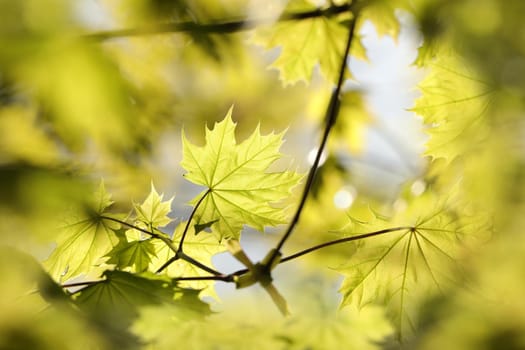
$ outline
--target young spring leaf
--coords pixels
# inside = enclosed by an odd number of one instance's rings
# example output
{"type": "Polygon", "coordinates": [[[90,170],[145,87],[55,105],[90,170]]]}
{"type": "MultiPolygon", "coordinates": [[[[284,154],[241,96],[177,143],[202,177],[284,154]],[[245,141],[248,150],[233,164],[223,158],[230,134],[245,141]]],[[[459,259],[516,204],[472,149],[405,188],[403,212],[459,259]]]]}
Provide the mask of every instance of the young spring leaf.
{"type": "MultiPolygon", "coordinates": [[[[293,21],[282,21],[275,24],[270,27],[258,29],[255,34],[254,41],[263,45],[267,48],[281,47],[281,52],[277,60],[271,65],[280,71],[280,76],[285,84],[292,84],[301,80],[310,81],[314,67],[319,64],[322,73],[330,82],[336,83],[345,46],[345,40],[348,35],[348,26],[344,23],[351,17],[350,13],[346,12],[334,17],[319,17],[293,21]]],[[[293,12],[315,10],[316,6],[312,2],[305,0],[292,0],[288,5],[284,12],[293,12]]]]}
{"type": "Polygon", "coordinates": [[[389,35],[394,39],[398,38],[401,26],[395,13],[397,9],[406,9],[406,0],[376,0],[372,1],[369,1],[360,13],[360,25],[367,21],[371,21],[376,29],[379,36],[389,35]]]}
{"type": "Polygon", "coordinates": [[[173,220],[167,216],[171,210],[171,204],[173,200],[173,197],[167,201],[163,201],[163,194],[158,194],[152,182],[150,193],[141,205],[135,204],[136,218],[137,221],[148,229],[162,227],[167,225],[173,220]]]}
{"type": "Polygon", "coordinates": [[[115,232],[120,228],[120,224],[102,218],[106,213],[107,209],[112,203],[110,195],[106,193],[102,182],[97,191],[89,203],[87,208],[76,213],[70,215],[71,222],[62,227],[57,238],[57,247],[46,261],[45,264],[51,276],[58,280],[65,280],[83,273],[87,273],[98,264],[104,261],[103,257],[118,243],[118,238],[115,232]]]}
{"type": "Polygon", "coordinates": [[[395,226],[407,226],[412,228],[403,229],[357,243],[359,246],[348,263],[339,269],[346,277],[340,289],[343,296],[342,305],[355,305],[360,307],[372,303],[384,303],[398,331],[400,338],[412,333],[417,325],[417,306],[422,300],[442,292],[452,285],[464,280],[464,275],[459,268],[458,259],[471,235],[480,236],[484,228],[480,218],[468,218],[464,215],[458,215],[459,205],[452,199],[440,202],[434,194],[426,193],[412,201],[407,209],[391,219],[395,226]]]}
{"type": "Polygon", "coordinates": [[[281,156],[279,149],[281,145],[283,133],[277,134],[261,135],[258,128],[243,142],[237,145],[234,133],[236,124],[231,119],[232,109],[230,109],[224,120],[215,124],[214,130],[206,129],[206,144],[203,148],[192,145],[183,132],[183,158],[181,164],[187,171],[185,179],[208,188],[191,201],[194,205],[204,196],[195,214],[197,225],[219,220],[212,226],[220,239],[232,237],[238,238],[243,225],[248,225],[263,232],[265,226],[272,226],[286,222],[284,210],[274,204],[288,197],[292,188],[299,183],[302,176],[292,171],[276,172],[266,172],[269,166],[281,156]]]}
{"type": "Polygon", "coordinates": [[[428,127],[427,132],[430,137],[427,143],[426,154],[434,158],[443,158],[449,162],[468,151],[476,148],[477,144],[485,139],[489,127],[485,119],[491,103],[489,96],[492,90],[488,84],[480,80],[477,76],[458,56],[451,53],[447,54],[442,53],[439,58],[427,64],[431,69],[430,73],[420,85],[420,89],[423,94],[416,102],[413,111],[422,116],[425,123],[428,127]]]}
{"type": "Polygon", "coordinates": [[[134,229],[126,230],[125,237],[119,237],[119,242],[108,254],[109,260],[105,263],[109,264],[113,264],[118,268],[122,270],[128,270],[132,272],[145,272],[150,264],[152,259],[155,255],[155,248],[151,238],[143,239],[142,233],[134,229]]]}

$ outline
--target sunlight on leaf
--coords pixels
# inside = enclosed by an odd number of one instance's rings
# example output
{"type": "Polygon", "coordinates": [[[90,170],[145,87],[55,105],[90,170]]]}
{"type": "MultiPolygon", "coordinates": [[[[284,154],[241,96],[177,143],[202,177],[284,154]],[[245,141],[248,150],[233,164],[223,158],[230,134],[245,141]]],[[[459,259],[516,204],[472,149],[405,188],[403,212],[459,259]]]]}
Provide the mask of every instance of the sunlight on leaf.
{"type": "MultiPolygon", "coordinates": [[[[270,27],[257,29],[253,40],[268,48],[281,47],[280,56],[271,64],[276,68],[280,71],[280,77],[284,84],[293,84],[299,81],[310,82],[315,65],[319,64],[321,71],[328,81],[335,83],[338,76],[349,27],[343,23],[352,17],[347,12],[332,18],[320,17],[296,21],[285,21],[276,23],[270,27]]],[[[295,0],[290,2],[286,11],[290,9],[306,11],[316,8],[313,3],[305,0],[295,0]]]]}
{"type": "MultiPolygon", "coordinates": [[[[402,229],[355,243],[358,247],[348,262],[337,269],[346,276],[340,289],[343,296],[342,305],[355,305],[361,307],[369,304],[380,303],[386,306],[401,339],[410,335],[418,325],[417,305],[433,295],[438,295],[452,286],[460,284],[464,279],[464,273],[460,267],[459,261],[470,243],[476,240],[469,236],[476,236],[483,240],[483,230],[487,231],[486,222],[481,215],[475,218],[459,215],[455,208],[454,198],[450,198],[447,202],[440,202],[435,195],[427,193],[413,199],[407,208],[390,219],[390,225],[397,226],[407,225],[413,229],[402,229]]],[[[365,222],[359,222],[359,226],[366,226],[365,222]]]]}
{"type": "Polygon", "coordinates": [[[143,272],[147,270],[150,264],[152,259],[155,255],[155,247],[151,238],[143,239],[141,232],[133,229],[125,231],[125,237],[119,237],[119,242],[107,255],[110,259],[105,263],[110,264],[115,264],[116,267],[123,270],[128,270],[132,272],[143,272]]]}
{"type": "Polygon", "coordinates": [[[45,263],[48,270],[52,277],[58,280],[65,280],[83,273],[87,273],[97,265],[104,261],[103,257],[119,242],[115,230],[121,228],[119,224],[103,219],[100,216],[106,214],[106,210],[112,203],[110,195],[105,192],[104,184],[102,182],[90,202],[90,206],[85,210],[75,213],[70,213],[68,219],[72,221],[61,228],[60,234],[57,238],[57,246],[45,263]]]}
{"type": "Polygon", "coordinates": [[[444,158],[449,162],[471,150],[475,149],[477,144],[484,140],[487,136],[488,128],[486,117],[491,102],[490,97],[491,87],[478,78],[477,74],[460,59],[456,54],[443,55],[429,64],[431,71],[419,86],[423,96],[417,99],[413,111],[422,116],[430,138],[426,146],[426,154],[435,158],[444,158]]]}
{"type": "Polygon", "coordinates": [[[137,215],[136,220],[147,228],[149,229],[162,227],[167,225],[173,220],[167,216],[171,211],[171,205],[174,197],[166,201],[163,201],[163,194],[158,194],[152,182],[150,193],[143,203],[139,205],[135,204],[134,207],[137,215]]]}
{"type": "Polygon", "coordinates": [[[183,132],[183,158],[181,165],[188,171],[185,175],[187,180],[209,188],[191,201],[194,206],[203,195],[205,197],[196,212],[197,224],[202,224],[220,220],[211,226],[220,239],[232,237],[238,238],[243,225],[249,225],[263,232],[265,226],[273,226],[284,223],[286,218],[285,210],[275,204],[291,195],[292,188],[298,184],[302,176],[292,171],[276,172],[266,172],[269,166],[281,156],[279,149],[282,143],[283,133],[277,134],[261,135],[258,128],[243,142],[237,145],[234,132],[236,125],[231,119],[232,109],[230,109],[224,120],[216,124],[213,130],[206,129],[206,147],[198,147],[190,143],[183,132]]]}

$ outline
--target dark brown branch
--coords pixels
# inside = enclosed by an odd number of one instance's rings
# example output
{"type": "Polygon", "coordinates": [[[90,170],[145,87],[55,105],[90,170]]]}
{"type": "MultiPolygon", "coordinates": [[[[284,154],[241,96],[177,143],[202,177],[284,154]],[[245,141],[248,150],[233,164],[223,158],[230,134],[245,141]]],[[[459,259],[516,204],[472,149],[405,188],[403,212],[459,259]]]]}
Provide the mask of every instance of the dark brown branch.
{"type": "MultiPolygon", "coordinates": [[[[262,25],[274,23],[275,18],[265,17],[259,18],[243,19],[210,23],[199,23],[190,21],[184,22],[174,22],[157,24],[133,28],[120,29],[104,31],[88,34],[84,36],[85,38],[100,41],[116,38],[163,34],[167,33],[188,32],[203,34],[225,34],[245,31],[250,30],[262,25]]],[[[294,13],[285,13],[278,18],[278,21],[295,21],[319,17],[331,17],[343,13],[348,12],[352,9],[348,3],[341,5],[333,5],[329,7],[294,13]]]]}
{"type": "Polygon", "coordinates": [[[404,230],[410,231],[415,229],[412,227],[407,226],[398,227],[385,229],[368,233],[353,236],[335,240],[323,243],[298,252],[289,256],[282,258],[279,263],[283,263],[295,259],[299,257],[320,249],[330,246],[339,244],[358,240],[383,234],[393,232],[404,230]]]}
{"type": "Polygon", "coordinates": [[[183,251],[183,245],[192,220],[197,210],[203,201],[211,191],[211,189],[208,189],[198,201],[192,211],[188,219],[180,240],[179,245],[177,251],[177,253],[182,253],[183,251]]]}
{"type": "Polygon", "coordinates": [[[105,280],[91,281],[78,282],[72,283],[62,284],[61,287],[64,288],[71,288],[81,286],[88,286],[97,284],[103,282],[107,281],[104,279],[105,280]]]}
{"type": "Polygon", "coordinates": [[[175,281],[202,281],[211,280],[227,282],[233,282],[233,275],[222,275],[218,276],[202,276],[182,277],[174,278],[175,281]]]}
{"type": "MultiPolygon", "coordinates": [[[[389,228],[371,232],[343,238],[323,243],[306,249],[285,257],[280,260],[279,264],[298,258],[302,256],[321,249],[331,246],[345,243],[385,234],[404,230],[413,232],[417,228],[410,226],[401,226],[399,227],[389,228]]],[[[223,281],[228,282],[232,282],[235,277],[241,276],[249,272],[249,269],[242,269],[232,273],[228,275],[218,276],[210,276],[208,279],[223,281]]],[[[190,277],[184,279],[192,280],[196,280],[203,279],[200,277],[190,277]]]]}
{"type": "Polygon", "coordinates": [[[116,222],[149,235],[154,238],[162,240],[175,254],[175,256],[186,261],[191,264],[201,269],[214,275],[222,275],[221,273],[203,264],[188,256],[182,252],[179,252],[178,248],[174,246],[172,240],[166,236],[157,234],[155,233],[118,219],[106,216],[101,216],[102,219],[104,219],[116,222]]]}
{"type": "Polygon", "coordinates": [[[321,141],[314,161],[310,169],[302,194],[299,204],[293,217],[286,231],[276,246],[270,262],[274,260],[284,244],[291,235],[299,220],[314,181],[316,173],[319,167],[321,157],[326,145],[331,130],[336,121],[339,109],[341,91],[344,80],[345,72],[347,68],[349,54],[354,35],[357,19],[356,14],[351,22],[348,36],[340,67],[338,79],[336,86],[332,93],[325,115],[325,126],[321,141]]]}

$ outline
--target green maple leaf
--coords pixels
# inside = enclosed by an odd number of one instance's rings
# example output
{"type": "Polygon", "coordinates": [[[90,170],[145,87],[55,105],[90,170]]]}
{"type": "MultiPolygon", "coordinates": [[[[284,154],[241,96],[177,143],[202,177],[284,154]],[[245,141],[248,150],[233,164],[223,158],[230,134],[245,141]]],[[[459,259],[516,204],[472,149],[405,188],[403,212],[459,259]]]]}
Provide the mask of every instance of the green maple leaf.
{"type": "MultiPolygon", "coordinates": [[[[343,13],[335,17],[319,17],[293,21],[280,21],[269,27],[257,29],[252,40],[268,48],[281,47],[280,56],[271,65],[280,71],[280,78],[287,84],[292,84],[298,81],[310,81],[314,67],[319,63],[322,74],[334,84],[337,80],[348,34],[349,26],[345,24],[351,17],[351,13],[343,13]]],[[[291,0],[284,12],[292,12],[313,10],[317,8],[313,3],[305,0],[291,0]]],[[[362,56],[363,50],[361,46],[356,45],[357,52],[362,56]]]]}
{"type": "Polygon", "coordinates": [[[71,222],[62,227],[56,240],[57,246],[45,263],[50,275],[57,280],[65,280],[83,273],[87,273],[100,264],[104,262],[108,258],[103,258],[118,242],[118,238],[115,231],[119,229],[120,225],[116,223],[102,218],[101,215],[107,215],[106,210],[110,207],[112,203],[110,195],[106,193],[102,182],[97,191],[86,208],[75,213],[70,213],[71,222]]]}
{"type": "Polygon", "coordinates": [[[455,206],[452,199],[439,202],[433,194],[425,194],[413,200],[406,210],[390,220],[394,226],[405,226],[410,227],[356,243],[357,249],[348,263],[338,269],[346,276],[340,289],[343,296],[342,305],[354,305],[360,307],[375,303],[381,303],[385,305],[389,314],[396,326],[400,337],[404,337],[416,329],[418,308],[427,298],[442,292],[451,286],[459,283],[464,279],[464,275],[457,261],[471,235],[480,235],[481,231],[486,230],[480,216],[475,217],[457,214],[459,205],[455,206]]]}
{"type": "Polygon", "coordinates": [[[290,196],[291,188],[298,184],[302,176],[292,171],[276,172],[266,172],[269,166],[281,156],[279,149],[282,143],[283,133],[277,134],[261,135],[258,127],[249,138],[237,145],[234,133],[236,124],[231,119],[232,109],[230,109],[224,120],[216,124],[213,130],[206,129],[206,146],[200,147],[190,144],[183,132],[183,158],[181,164],[188,172],[184,176],[193,183],[208,187],[191,202],[195,204],[203,198],[195,214],[197,225],[209,223],[218,220],[212,226],[221,239],[231,237],[238,238],[243,225],[249,225],[263,232],[265,226],[273,226],[286,222],[285,210],[274,204],[290,196]]]}
{"type": "Polygon", "coordinates": [[[489,129],[486,117],[491,103],[490,94],[492,90],[488,84],[480,80],[475,73],[458,57],[452,53],[447,54],[443,53],[435,60],[427,64],[432,70],[419,86],[423,95],[416,102],[413,110],[422,117],[428,128],[427,132],[430,137],[426,145],[426,154],[434,158],[443,158],[449,162],[471,150],[475,149],[477,144],[485,139],[489,129]]]}
{"type": "Polygon", "coordinates": [[[147,270],[150,264],[152,259],[155,255],[155,248],[151,238],[143,239],[141,232],[133,229],[125,231],[125,237],[121,237],[118,244],[107,254],[110,258],[107,262],[107,264],[115,264],[118,269],[127,269],[132,272],[143,272],[147,270]]]}
{"type": "Polygon", "coordinates": [[[161,227],[168,225],[173,220],[167,216],[171,211],[171,204],[173,200],[173,197],[166,201],[163,201],[163,194],[158,194],[152,182],[150,193],[143,203],[139,205],[135,204],[136,220],[150,229],[161,227]]]}
{"type": "Polygon", "coordinates": [[[394,12],[399,9],[407,9],[406,0],[373,0],[368,2],[360,13],[360,24],[358,28],[367,21],[371,21],[374,25],[379,36],[389,35],[394,39],[398,38],[400,30],[400,24],[394,12]]]}
{"type": "MultiPolygon", "coordinates": [[[[209,267],[213,267],[212,258],[214,255],[225,251],[225,247],[219,243],[215,235],[203,234],[196,235],[189,233],[184,242],[184,253],[209,267]]],[[[173,278],[180,277],[188,277],[209,276],[209,273],[181,259],[179,259],[167,267],[164,271],[165,274],[173,278]]],[[[161,241],[154,239],[153,245],[155,252],[151,261],[150,268],[151,271],[156,271],[167,261],[174,256],[174,252],[161,241]]],[[[197,289],[204,289],[208,288],[205,293],[212,296],[216,296],[211,287],[214,281],[182,281],[178,283],[182,287],[197,289]]],[[[173,237],[174,244],[178,245],[180,241],[186,222],[181,222],[176,228],[173,237]]]]}
{"type": "MultiPolygon", "coordinates": [[[[193,313],[198,310],[201,315],[209,312],[207,305],[198,299],[198,291],[182,289],[168,279],[163,278],[153,275],[138,275],[122,271],[107,271],[102,275],[105,279],[98,283],[89,286],[73,294],[74,302],[83,310],[107,322],[117,322],[125,325],[130,324],[138,315],[141,306],[155,305],[163,307],[168,306],[175,306],[180,313],[193,313]]],[[[177,313],[171,316],[177,317],[177,313]]]]}

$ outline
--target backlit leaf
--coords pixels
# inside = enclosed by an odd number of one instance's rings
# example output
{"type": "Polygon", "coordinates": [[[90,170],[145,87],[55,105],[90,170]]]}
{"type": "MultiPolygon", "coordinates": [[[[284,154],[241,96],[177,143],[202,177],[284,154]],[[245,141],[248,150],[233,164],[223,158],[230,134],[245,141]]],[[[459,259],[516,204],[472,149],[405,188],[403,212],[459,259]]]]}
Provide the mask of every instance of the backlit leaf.
{"type": "Polygon", "coordinates": [[[428,64],[431,70],[427,77],[419,86],[423,96],[416,100],[413,110],[422,117],[428,128],[427,132],[430,137],[426,146],[426,154],[435,158],[443,158],[450,161],[470,150],[474,149],[476,144],[484,140],[488,131],[486,116],[490,108],[490,94],[492,90],[490,86],[478,78],[477,74],[454,54],[444,55],[428,64]]]}
{"type": "Polygon", "coordinates": [[[277,207],[276,203],[288,197],[292,188],[299,183],[302,176],[292,171],[276,172],[266,172],[269,166],[282,156],[279,152],[283,134],[260,135],[259,128],[244,142],[237,144],[234,133],[236,124],[231,119],[231,108],[224,120],[216,124],[213,130],[206,129],[206,144],[203,148],[191,144],[183,133],[183,155],[182,166],[188,171],[185,175],[187,180],[208,188],[195,198],[191,203],[195,204],[204,196],[196,212],[197,225],[219,220],[211,226],[221,239],[231,237],[238,238],[243,225],[249,225],[260,231],[264,231],[264,226],[274,226],[285,222],[286,216],[283,208],[277,207]]]}
{"type": "Polygon", "coordinates": [[[426,298],[442,292],[459,281],[463,277],[457,263],[465,243],[470,240],[471,235],[481,235],[485,221],[472,218],[458,216],[453,209],[454,205],[453,199],[447,202],[440,202],[434,195],[426,194],[413,200],[410,206],[391,220],[393,226],[405,225],[412,228],[402,229],[356,243],[358,247],[348,263],[339,269],[346,276],[340,289],[343,296],[342,305],[355,305],[360,307],[377,302],[385,305],[398,331],[398,335],[402,338],[414,331],[417,324],[417,305],[426,298]],[[478,226],[472,223],[478,221],[478,226]]]}
{"type": "Polygon", "coordinates": [[[129,325],[138,314],[140,306],[155,305],[162,307],[169,305],[176,307],[180,315],[174,314],[173,317],[187,317],[183,314],[198,312],[208,313],[204,303],[198,300],[198,291],[185,290],[178,287],[171,281],[151,275],[137,275],[122,271],[106,271],[103,276],[105,280],[82,289],[73,295],[75,303],[82,309],[99,317],[104,317],[106,322],[113,321],[129,325]]]}
{"type": "Polygon", "coordinates": [[[150,193],[141,205],[135,205],[136,216],[137,214],[136,220],[147,228],[156,228],[168,225],[173,220],[167,216],[171,210],[171,204],[173,200],[173,197],[167,201],[163,201],[163,194],[158,194],[152,182],[150,193]]]}
{"type": "Polygon", "coordinates": [[[106,210],[112,203],[110,195],[106,193],[102,182],[94,195],[89,204],[87,209],[71,214],[69,218],[71,222],[62,227],[57,238],[57,246],[45,263],[52,277],[58,280],[65,280],[83,273],[87,273],[98,264],[103,262],[108,259],[103,257],[118,243],[118,239],[115,230],[119,229],[120,225],[114,222],[101,218],[101,216],[106,214],[106,210]]]}
{"type": "MultiPolygon", "coordinates": [[[[333,84],[337,81],[349,28],[345,23],[352,16],[348,13],[343,13],[335,17],[319,17],[293,21],[280,21],[269,27],[258,29],[254,37],[254,41],[263,45],[267,48],[281,47],[280,56],[271,64],[276,68],[280,71],[280,78],[286,84],[292,84],[298,81],[310,81],[314,67],[318,64],[323,75],[333,84]]],[[[312,2],[305,0],[292,0],[284,12],[314,10],[316,7],[312,2]]]]}
{"type": "Polygon", "coordinates": [[[118,269],[128,269],[132,272],[143,272],[147,270],[153,256],[155,256],[155,249],[151,238],[143,239],[141,233],[136,230],[132,229],[125,232],[125,237],[119,237],[119,242],[108,254],[109,259],[106,263],[111,264],[115,264],[118,269]]]}

